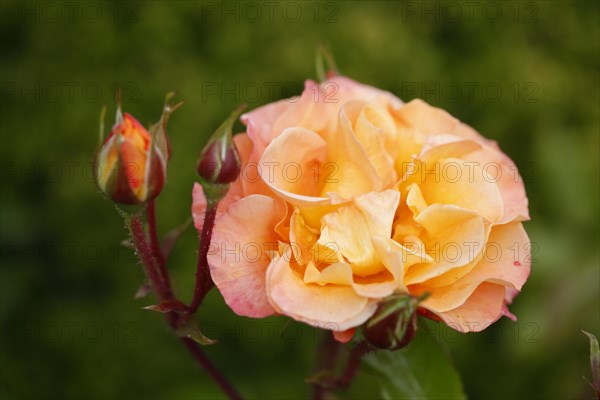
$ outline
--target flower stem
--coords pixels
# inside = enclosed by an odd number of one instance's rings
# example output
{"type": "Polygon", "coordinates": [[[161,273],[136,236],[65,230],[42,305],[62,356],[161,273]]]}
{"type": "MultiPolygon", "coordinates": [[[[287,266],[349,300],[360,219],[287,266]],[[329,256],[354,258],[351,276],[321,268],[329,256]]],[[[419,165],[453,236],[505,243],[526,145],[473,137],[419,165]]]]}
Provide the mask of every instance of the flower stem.
{"type": "Polygon", "coordinates": [[[147,219],[149,230],[150,244],[155,255],[160,265],[165,265],[165,260],[161,250],[158,235],[156,219],[155,200],[150,200],[147,204],[146,209],[147,219]]]}
{"type": "Polygon", "coordinates": [[[339,377],[337,381],[337,385],[339,388],[344,390],[348,388],[356,375],[359,369],[361,362],[362,357],[369,351],[369,346],[366,341],[361,341],[353,347],[350,353],[346,367],[341,377],[339,377]]]}
{"type": "Polygon", "coordinates": [[[150,246],[148,245],[141,218],[139,214],[136,214],[128,219],[128,224],[133,242],[147,277],[152,287],[156,293],[160,301],[170,300],[172,297],[170,287],[167,282],[163,279],[158,262],[157,261],[150,246]]]}
{"type": "Polygon", "coordinates": [[[211,377],[228,397],[232,400],[241,400],[242,398],[240,394],[235,389],[218,370],[215,366],[201,349],[199,345],[191,339],[187,338],[181,338],[182,344],[187,348],[194,358],[211,377]]]}
{"type": "Polygon", "coordinates": [[[166,267],[166,261],[161,249],[159,240],[156,220],[155,199],[148,202],[146,207],[146,211],[150,241],[150,247],[157,262],[158,266],[158,270],[164,284],[168,297],[173,298],[173,293],[170,281],[170,276],[166,267]]]}
{"type": "MultiPolygon", "coordinates": [[[[161,302],[175,299],[168,277],[168,272],[164,266],[162,270],[165,275],[164,280],[161,271],[161,265],[147,240],[140,215],[138,214],[130,217],[126,217],[127,222],[134,245],[142,263],[146,276],[156,294],[161,302]]],[[[243,399],[235,389],[210,360],[195,341],[186,337],[180,337],[181,341],[201,367],[207,372],[212,379],[230,399],[235,400],[243,399]]],[[[179,315],[174,312],[169,312],[164,315],[168,324],[173,330],[177,330],[180,320],[179,315]]],[[[189,318],[188,314],[185,318],[189,318]]]]}
{"type": "MultiPolygon", "coordinates": [[[[337,342],[333,337],[330,332],[322,332],[321,344],[317,348],[317,358],[316,362],[315,373],[318,373],[322,371],[329,371],[333,372],[336,366],[342,347],[341,343],[337,342]]],[[[330,389],[319,383],[313,383],[313,400],[322,400],[327,398],[330,391],[330,389]]]]}
{"type": "Polygon", "coordinates": [[[335,340],[331,337],[325,336],[322,343],[318,348],[317,367],[316,374],[325,373],[321,381],[313,382],[313,400],[322,400],[332,398],[332,392],[339,390],[347,390],[358,372],[360,367],[362,357],[370,350],[370,346],[364,340],[358,343],[351,349],[341,376],[335,377],[338,361],[343,345],[335,340]]]}
{"type": "Polygon", "coordinates": [[[206,295],[214,285],[210,272],[207,259],[208,252],[210,245],[217,209],[218,201],[211,205],[209,201],[205,214],[204,222],[200,240],[200,245],[196,275],[195,287],[192,301],[189,307],[191,313],[194,315],[206,295]]]}

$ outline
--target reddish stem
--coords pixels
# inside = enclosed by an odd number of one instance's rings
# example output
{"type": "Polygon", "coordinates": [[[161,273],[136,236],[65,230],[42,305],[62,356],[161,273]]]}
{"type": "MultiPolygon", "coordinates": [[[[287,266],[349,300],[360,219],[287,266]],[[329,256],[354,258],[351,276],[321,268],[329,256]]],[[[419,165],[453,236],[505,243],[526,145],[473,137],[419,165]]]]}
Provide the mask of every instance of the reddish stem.
{"type": "MultiPolygon", "coordinates": [[[[321,333],[323,336],[322,341],[317,350],[317,361],[315,373],[317,373],[324,371],[334,371],[342,348],[342,345],[334,339],[330,332],[326,331],[321,333]]],[[[328,398],[329,392],[332,390],[318,383],[313,383],[313,400],[322,400],[328,398]]]]}
{"type": "Polygon", "coordinates": [[[229,398],[233,400],[240,400],[243,398],[224,377],[201,349],[198,344],[191,339],[187,338],[181,338],[182,343],[183,343],[196,360],[218,385],[229,398]]]}
{"type": "Polygon", "coordinates": [[[159,265],[153,253],[151,248],[148,244],[141,219],[139,215],[131,217],[129,224],[132,237],[134,244],[143,266],[147,277],[151,285],[158,296],[160,301],[170,300],[172,298],[172,294],[167,282],[163,279],[159,265]]]}
{"type": "Polygon", "coordinates": [[[171,286],[169,273],[166,267],[166,261],[161,249],[159,240],[156,220],[155,201],[153,200],[148,202],[146,209],[147,219],[149,230],[150,242],[150,246],[158,263],[158,269],[164,284],[165,288],[168,292],[169,297],[173,298],[173,292],[171,286]]]}
{"type": "MultiPolygon", "coordinates": [[[[167,279],[162,279],[160,263],[154,255],[151,247],[148,243],[140,216],[136,215],[130,218],[129,225],[131,234],[135,247],[143,265],[145,273],[160,301],[172,300],[175,299],[173,292],[168,279],[168,272],[164,269],[167,279]]],[[[242,398],[232,385],[228,381],[218,370],[202,350],[199,345],[190,338],[183,337],[179,338],[197,362],[210,376],[213,380],[231,400],[238,400],[242,398]]],[[[177,314],[173,312],[165,313],[165,317],[170,327],[174,330],[178,329],[179,319],[177,314]]]]}
{"type": "Polygon", "coordinates": [[[360,342],[352,348],[346,367],[341,377],[336,382],[338,387],[344,390],[348,388],[356,375],[359,369],[361,362],[362,357],[369,351],[369,346],[366,341],[360,342]]]}
{"type": "MultiPolygon", "coordinates": [[[[329,379],[325,378],[325,381],[313,384],[313,400],[321,400],[330,398],[332,390],[347,390],[359,370],[362,358],[369,350],[369,346],[366,341],[361,341],[351,349],[346,365],[340,377],[329,379]]],[[[340,343],[334,341],[332,337],[328,343],[327,338],[324,338],[324,342],[319,349],[320,361],[320,365],[323,371],[328,371],[334,375],[338,356],[342,347],[340,343]]]]}
{"type": "Polygon", "coordinates": [[[200,245],[196,275],[196,279],[193,297],[192,301],[189,307],[191,313],[195,314],[198,308],[206,295],[214,285],[210,272],[207,260],[208,251],[210,247],[211,238],[215,220],[218,203],[208,206],[205,213],[204,223],[200,239],[200,245]]]}
{"type": "MultiPolygon", "coordinates": [[[[152,200],[147,203],[146,210],[148,226],[149,228],[150,244],[155,255],[160,265],[164,266],[165,260],[160,247],[160,243],[158,237],[156,218],[155,204],[155,200],[152,200]]],[[[163,275],[169,276],[168,275],[165,270],[163,275]]]]}

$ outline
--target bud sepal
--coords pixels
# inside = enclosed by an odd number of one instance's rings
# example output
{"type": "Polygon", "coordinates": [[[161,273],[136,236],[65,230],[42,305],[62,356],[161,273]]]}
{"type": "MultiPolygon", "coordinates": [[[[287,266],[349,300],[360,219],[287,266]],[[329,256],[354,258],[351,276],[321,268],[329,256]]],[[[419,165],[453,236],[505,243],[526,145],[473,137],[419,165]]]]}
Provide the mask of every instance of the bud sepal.
{"type": "Polygon", "coordinates": [[[383,300],[379,305],[375,313],[363,326],[363,334],[368,343],[372,346],[379,349],[396,350],[404,347],[409,344],[416,335],[417,329],[417,310],[419,303],[425,299],[427,295],[416,298],[406,294],[395,294],[383,300]]]}

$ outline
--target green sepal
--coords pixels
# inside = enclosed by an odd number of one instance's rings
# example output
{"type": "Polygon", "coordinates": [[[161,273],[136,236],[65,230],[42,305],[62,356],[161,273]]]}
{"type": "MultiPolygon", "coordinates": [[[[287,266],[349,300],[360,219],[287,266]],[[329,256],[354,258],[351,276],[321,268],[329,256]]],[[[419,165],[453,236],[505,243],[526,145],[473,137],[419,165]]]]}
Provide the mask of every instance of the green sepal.
{"type": "Polygon", "coordinates": [[[590,361],[592,372],[592,382],[588,382],[592,388],[597,391],[595,392],[600,399],[600,348],[599,343],[596,337],[592,334],[583,330],[581,331],[589,338],[590,346],[590,361]]]}
{"type": "Polygon", "coordinates": [[[330,49],[328,45],[324,44],[320,44],[317,50],[315,59],[315,63],[316,71],[319,82],[323,82],[331,78],[331,77],[341,75],[336,65],[334,58],[330,49]]]}
{"type": "Polygon", "coordinates": [[[204,194],[207,200],[207,205],[209,208],[217,205],[218,202],[225,197],[229,189],[230,184],[218,184],[209,182],[204,179],[200,178],[200,183],[203,189],[204,194]]]}
{"type": "Polygon", "coordinates": [[[192,317],[182,326],[178,328],[175,332],[179,337],[184,337],[189,338],[201,345],[211,345],[217,343],[218,341],[214,339],[209,338],[203,334],[200,328],[198,321],[192,317]]]}

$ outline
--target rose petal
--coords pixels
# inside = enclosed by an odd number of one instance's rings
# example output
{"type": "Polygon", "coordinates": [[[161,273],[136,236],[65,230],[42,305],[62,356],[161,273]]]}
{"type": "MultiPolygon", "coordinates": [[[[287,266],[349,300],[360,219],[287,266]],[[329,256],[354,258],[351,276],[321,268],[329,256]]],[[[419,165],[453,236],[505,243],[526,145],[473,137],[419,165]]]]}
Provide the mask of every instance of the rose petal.
{"type": "Polygon", "coordinates": [[[395,183],[398,179],[392,155],[387,151],[394,148],[395,128],[394,122],[385,109],[360,101],[354,101],[344,105],[341,112],[345,114],[348,119],[353,122],[352,131],[363,148],[382,182],[385,187],[389,187],[395,183]]]}
{"type": "Polygon", "coordinates": [[[456,135],[476,141],[482,145],[481,151],[476,152],[466,157],[468,160],[477,161],[483,166],[496,181],[502,197],[504,205],[504,214],[500,223],[505,223],[513,220],[520,221],[529,220],[528,200],[525,191],[523,179],[519,173],[517,168],[513,161],[505,154],[501,150],[495,141],[489,140],[483,137],[472,128],[465,124],[459,124],[455,132],[456,135]]]}
{"type": "Polygon", "coordinates": [[[386,269],[378,260],[370,238],[375,235],[390,237],[394,215],[399,203],[400,195],[398,191],[392,190],[381,192],[373,192],[355,198],[353,202],[339,208],[334,212],[325,215],[322,219],[323,228],[318,243],[331,249],[349,261],[355,274],[362,276],[373,275],[386,269]]]}
{"type": "Polygon", "coordinates": [[[481,216],[471,211],[453,205],[433,204],[422,211],[415,219],[427,232],[427,237],[423,238],[429,255],[434,259],[432,264],[417,264],[411,268],[405,278],[405,283],[409,285],[423,282],[452,270],[465,266],[475,260],[482,250],[490,230],[484,222],[481,216]]]}
{"type": "Polygon", "coordinates": [[[408,164],[410,164],[412,157],[418,155],[422,147],[428,136],[437,134],[450,133],[454,130],[458,122],[457,120],[445,111],[431,106],[419,99],[415,99],[397,109],[392,110],[397,122],[397,128],[396,132],[397,140],[396,144],[397,153],[395,157],[397,170],[401,177],[405,172],[408,164]]]}
{"type": "Polygon", "coordinates": [[[307,80],[304,85],[304,90],[300,96],[280,101],[263,106],[241,116],[241,120],[247,127],[247,132],[253,142],[259,157],[271,141],[287,128],[292,127],[302,127],[326,135],[337,130],[337,115],[340,107],[347,102],[354,100],[362,100],[382,105],[388,105],[399,108],[402,102],[388,92],[362,84],[345,77],[339,76],[319,84],[311,80],[307,80]]]}
{"type": "Polygon", "coordinates": [[[474,211],[492,223],[500,220],[503,215],[503,203],[501,195],[495,182],[489,180],[483,168],[476,164],[470,164],[463,160],[452,158],[438,160],[432,165],[422,164],[422,170],[420,174],[421,183],[419,184],[423,197],[428,204],[453,204],[465,209],[474,211]]]}
{"type": "MultiPolygon", "coordinates": [[[[430,290],[431,295],[422,303],[432,310],[443,312],[458,307],[463,304],[466,300],[482,282],[490,282],[506,286],[513,289],[520,290],[530,274],[530,265],[528,248],[529,240],[521,223],[514,222],[512,223],[493,227],[484,252],[484,256],[471,271],[450,285],[440,287],[430,290]]],[[[425,282],[418,291],[428,291],[429,282],[425,282]]]]}
{"type": "Polygon", "coordinates": [[[446,312],[441,313],[433,312],[438,316],[450,327],[461,332],[478,332],[483,330],[496,321],[503,315],[503,310],[505,291],[505,286],[484,282],[476,289],[464,304],[457,308],[446,312]]]}
{"type": "Polygon", "coordinates": [[[352,328],[344,331],[334,331],[333,334],[335,340],[341,343],[347,343],[353,339],[355,332],[355,328],[352,328]]]}
{"type": "Polygon", "coordinates": [[[424,198],[421,190],[418,184],[413,183],[409,185],[407,189],[408,193],[406,199],[406,204],[412,212],[415,217],[425,209],[428,205],[424,198]]]}
{"type": "Polygon", "coordinates": [[[517,167],[511,159],[499,150],[496,150],[492,147],[484,147],[480,152],[476,152],[468,157],[481,163],[491,175],[491,179],[496,182],[504,204],[504,212],[500,224],[513,221],[525,221],[530,219],[528,207],[528,200],[525,191],[523,179],[519,173],[517,167]]]}
{"type": "Polygon", "coordinates": [[[458,158],[481,149],[482,145],[473,140],[466,140],[453,134],[441,134],[428,137],[422,148],[418,158],[419,159],[426,162],[434,162],[441,159],[451,157],[458,158]]]}
{"type": "Polygon", "coordinates": [[[352,268],[349,264],[343,263],[335,263],[326,267],[320,272],[312,262],[307,265],[305,270],[303,280],[306,284],[315,283],[320,285],[331,284],[345,286],[351,286],[359,296],[378,299],[391,295],[395,290],[401,286],[402,272],[402,265],[392,265],[396,279],[392,279],[388,278],[382,281],[366,280],[366,282],[358,283],[355,280],[352,272],[352,268]]]}
{"type": "Polygon", "coordinates": [[[459,121],[443,109],[433,107],[420,99],[414,99],[395,111],[395,114],[399,120],[402,127],[416,128],[424,134],[429,135],[451,133],[456,129],[459,121]]]}
{"type": "Polygon", "coordinates": [[[342,112],[339,115],[339,127],[338,132],[327,139],[328,161],[327,167],[334,170],[328,173],[324,180],[322,193],[333,194],[340,199],[347,199],[373,191],[378,191],[383,188],[383,184],[374,166],[371,162],[365,150],[353,133],[352,124],[346,113],[342,112]]]}
{"type": "Polygon", "coordinates": [[[277,249],[278,237],[274,230],[275,226],[281,219],[281,210],[274,199],[260,195],[251,195],[231,204],[219,219],[214,228],[208,260],[213,280],[231,309],[239,315],[254,317],[262,317],[270,315],[274,312],[269,303],[266,292],[265,279],[266,269],[270,262],[269,254],[277,249]]]}
{"type": "Polygon", "coordinates": [[[393,290],[400,290],[404,292],[409,292],[404,284],[404,275],[408,268],[414,264],[422,261],[418,255],[388,237],[377,236],[373,236],[372,239],[373,246],[379,259],[394,278],[393,283],[393,290]]]}
{"type": "Polygon", "coordinates": [[[346,286],[306,284],[300,276],[290,267],[289,260],[291,250],[287,253],[273,260],[267,269],[267,292],[272,306],[279,312],[300,321],[325,329],[336,331],[343,331],[361,325],[375,312],[376,302],[357,295],[351,287],[346,286]]]}
{"type": "Polygon", "coordinates": [[[326,143],[318,134],[303,128],[288,128],[279,136],[270,143],[261,157],[259,164],[262,180],[279,196],[293,204],[303,206],[326,204],[330,202],[329,198],[320,196],[322,183],[318,171],[327,158],[326,143]]]}

